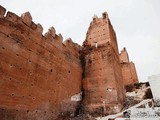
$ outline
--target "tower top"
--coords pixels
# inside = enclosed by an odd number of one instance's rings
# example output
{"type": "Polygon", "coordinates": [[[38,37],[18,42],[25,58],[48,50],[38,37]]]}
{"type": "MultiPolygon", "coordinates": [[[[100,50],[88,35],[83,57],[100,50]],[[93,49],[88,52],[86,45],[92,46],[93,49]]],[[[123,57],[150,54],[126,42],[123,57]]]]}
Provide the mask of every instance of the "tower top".
{"type": "Polygon", "coordinates": [[[109,18],[108,17],[108,13],[106,11],[103,13],[102,14],[103,19],[109,18]]]}
{"type": "Polygon", "coordinates": [[[117,53],[117,55],[119,51],[118,48],[116,37],[115,31],[114,30],[109,19],[108,14],[107,12],[103,12],[101,17],[98,18],[97,15],[94,15],[93,17],[93,21],[91,21],[90,25],[87,32],[85,42],[84,40],[83,46],[88,46],[95,47],[93,46],[97,47],[102,46],[108,43],[109,42],[113,47],[117,53]]]}
{"type": "Polygon", "coordinates": [[[97,19],[98,19],[98,17],[95,13],[92,18],[93,20],[93,21],[97,19]]]}
{"type": "MultiPolygon", "coordinates": [[[[108,13],[106,11],[102,13],[102,17],[103,19],[107,19],[108,17],[108,13]]],[[[95,13],[92,18],[94,22],[95,21],[99,19],[97,15],[95,13]]]]}

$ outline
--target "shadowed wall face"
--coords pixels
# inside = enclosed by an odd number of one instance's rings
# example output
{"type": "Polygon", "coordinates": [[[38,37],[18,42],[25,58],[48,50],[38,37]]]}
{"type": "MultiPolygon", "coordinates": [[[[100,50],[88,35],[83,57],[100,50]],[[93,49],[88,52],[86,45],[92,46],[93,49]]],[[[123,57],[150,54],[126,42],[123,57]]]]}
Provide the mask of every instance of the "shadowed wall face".
{"type": "Polygon", "coordinates": [[[53,119],[59,115],[70,114],[74,114],[76,110],[78,103],[77,101],[71,100],[71,97],[76,94],[81,92],[81,86],[82,74],[81,63],[79,59],[80,56],[79,51],[81,51],[81,47],[70,40],[66,40],[63,44],[62,41],[62,36],[56,34],[52,26],[44,36],[42,34],[43,29],[40,24],[36,24],[32,22],[32,18],[28,12],[24,14],[20,17],[8,11],[6,16],[4,16],[5,10],[1,5],[0,8],[0,109],[0,118],[9,120],[18,119],[33,119],[31,120],[40,119],[53,119]]]}

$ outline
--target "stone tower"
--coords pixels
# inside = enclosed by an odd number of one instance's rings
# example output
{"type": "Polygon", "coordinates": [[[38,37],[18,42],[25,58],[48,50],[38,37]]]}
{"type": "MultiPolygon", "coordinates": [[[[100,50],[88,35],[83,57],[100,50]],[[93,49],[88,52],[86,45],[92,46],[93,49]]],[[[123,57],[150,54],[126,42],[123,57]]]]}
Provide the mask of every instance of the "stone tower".
{"type": "Polygon", "coordinates": [[[136,70],[135,65],[132,61],[130,63],[129,58],[126,48],[123,48],[123,50],[121,50],[120,57],[120,59],[122,71],[123,80],[124,86],[127,85],[135,83],[138,83],[138,78],[136,70]]]}
{"type": "Polygon", "coordinates": [[[93,18],[93,20],[90,24],[89,28],[87,32],[86,39],[83,44],[84,49],[85,63],[83,84],[84,92],[84,104],[85,112],[91,114],[96,115],[96,113],[101,114],[107,114],[116,113],[120,111],[125,100],[124,101],[124,96],[123,81],[121,68],[118,50],[117,42],[115,33],[113,28],[108,17],[107,12],[103,13],[101,18],[99,18],[95,15],[93,18]]]}

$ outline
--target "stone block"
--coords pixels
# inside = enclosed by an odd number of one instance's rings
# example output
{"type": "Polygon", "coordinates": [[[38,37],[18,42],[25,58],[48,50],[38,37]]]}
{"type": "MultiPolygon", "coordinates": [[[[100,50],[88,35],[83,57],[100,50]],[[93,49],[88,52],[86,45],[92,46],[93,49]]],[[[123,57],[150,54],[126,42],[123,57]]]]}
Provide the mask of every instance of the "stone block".
{"type": "Polygon", "coordinates": [[[32,22],[32,17],[30,13],[28,12],[26,12],[22,14],[21,17],[23,21],[26,25],[30,26],[32,22]]]}
{"type": "Polygon", "coordinates": [[[54,27],[53,26],[48,29],[50,30],[48,30],[52,37],[55,38],[56,34],[56,31],[54,27]]]}
{"type": "Polygon", "coordinates": [[[50,31],[49,33],[49,29],[44,35],[47,42],[53,43],[54,38],[52,37],[50,31]]]}
{"type": "Polygon", "coordinates": [[[43,29],[42,25],[38,23],[37,26],[37,32],[38,32],[42,34],[43,30],[43,29]]]}
{"type": "Polygon", "coordinates": [[[3,18],[5,14],[6,10],[3,6],[0,5],[0,18],[3,18]]]}
{"type": "Polygon", "coordinates": [[[68,46],[71,42],[72,44],[72,40],[73,39],[69,38],[64,41],[64,45],[68,46]]]}
{"type": "Polygon", "coordinates": [[[8,11],[6,17],[6,19],[13,22],[17,22],[19,17],[18,15],[17,17],[17,15],[13,13],[8,11]]]}
{"type": "Polygon", "coordinates": [[[62,44],[63,40],[63,37],[60,33],[58,34],[59,40],[62,44]]]}
{"type": "Polygon", "coordinates": [[[38,29],[37,28],[37,23],[36,25],[33,21],[31,24],[31,28],[34,30],[38,29]]]}
{"type": "Polygon", "coordinates": [[[51,42],[55,39],[56,39],[56,35],[54,27],[50,27],[46,33],[44,34],[46,35],[44,35],[47,40],[51,42]]]}

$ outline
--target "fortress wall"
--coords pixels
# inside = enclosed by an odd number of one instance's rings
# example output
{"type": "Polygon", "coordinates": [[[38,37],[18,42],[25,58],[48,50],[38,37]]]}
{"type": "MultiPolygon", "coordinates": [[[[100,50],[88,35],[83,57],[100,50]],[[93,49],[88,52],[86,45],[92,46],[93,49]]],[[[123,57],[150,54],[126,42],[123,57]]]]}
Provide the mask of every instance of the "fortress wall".
{"type": "Polygon", "coordinates": [[[49,119],[56,118],[57,115],[61,115],[74,113],[78,104],[78,101],[71,101],[71,97],[76,94],[81,92],[81,88],[82,72],[81,64],[79,59],[80,55],[81,47],[71,41],[70,40],[70,44],[63,43],[63,37],[59,34],[58,36],[52,26],[44,36],[42,35],[43,27],[39,24],[35,24],[32,20],[32,18],[29,12],[25,13],[20,17],[11,12],[7,12],[6,16],[4,16],[6,10],[0,5],[0,104],[0,118],[6,120],[21,119],[25,120],[26,119],[49,119]]]}

